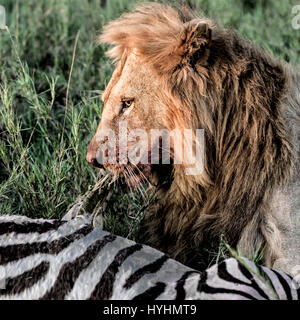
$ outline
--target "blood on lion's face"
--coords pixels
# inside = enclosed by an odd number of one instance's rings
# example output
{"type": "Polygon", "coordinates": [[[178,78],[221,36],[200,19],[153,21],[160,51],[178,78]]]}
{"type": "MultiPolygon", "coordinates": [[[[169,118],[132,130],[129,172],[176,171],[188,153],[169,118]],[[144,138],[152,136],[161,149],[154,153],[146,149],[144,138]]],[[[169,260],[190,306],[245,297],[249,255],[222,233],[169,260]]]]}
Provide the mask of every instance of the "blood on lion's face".
{"type": "MultiPolygon", "coordinates": [[[[136,52],[132,52],[125,55],[118,63],[108,84],[102,96],[104,106],[99,125],[96,133],[88,146],[87,161],[97,167],[103,167],[118,175],[125,176],[126,180],[130,186],[138,185],[142,180],[148,176],[151,170],[151,149],[157,141],[153,134],[156,130],[166,129],[165,112],[166,109],[162,101],[160,84],[152,68],[143,61],[136,52]]],[[[156,160],[152,157],[152,163],[156,160]]]]}

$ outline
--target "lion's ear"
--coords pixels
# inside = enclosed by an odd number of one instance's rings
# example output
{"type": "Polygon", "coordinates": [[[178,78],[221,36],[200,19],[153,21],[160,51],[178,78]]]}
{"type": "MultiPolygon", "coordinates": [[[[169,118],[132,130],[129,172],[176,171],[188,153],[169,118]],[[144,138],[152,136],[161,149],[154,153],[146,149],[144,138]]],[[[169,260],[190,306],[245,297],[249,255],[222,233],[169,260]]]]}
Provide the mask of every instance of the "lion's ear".
{"type": "Polygon", "coordinates": [[[208,58],[212,35],[212,31],[208,24],[203,22],[199,22],[197,18],[184,24],[184,30],[181,35],[181,44],[178,48],[178,53],[182,58],[181,64],[197,64],[206,65],[207,60],[208,58]]]}

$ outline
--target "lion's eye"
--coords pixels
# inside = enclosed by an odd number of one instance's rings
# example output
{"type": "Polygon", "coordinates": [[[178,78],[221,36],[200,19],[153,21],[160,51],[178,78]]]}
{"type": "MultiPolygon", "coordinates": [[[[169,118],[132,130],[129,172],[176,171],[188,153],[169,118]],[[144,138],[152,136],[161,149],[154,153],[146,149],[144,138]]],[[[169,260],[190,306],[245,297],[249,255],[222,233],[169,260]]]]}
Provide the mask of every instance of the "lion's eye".
{"type": "Polygon", "coordinates": [[[133,103],[133,100],[124,100],[122,101],[122,105],[121,112],[122,112],[127,109],[131,107],[133,103]]]}

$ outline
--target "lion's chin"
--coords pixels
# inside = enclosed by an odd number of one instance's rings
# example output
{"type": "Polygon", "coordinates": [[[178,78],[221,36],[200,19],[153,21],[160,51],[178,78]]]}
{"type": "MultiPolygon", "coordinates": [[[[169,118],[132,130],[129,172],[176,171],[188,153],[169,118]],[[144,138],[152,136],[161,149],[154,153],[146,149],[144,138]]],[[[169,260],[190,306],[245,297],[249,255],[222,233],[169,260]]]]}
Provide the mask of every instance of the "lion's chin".
{"type": "Polygon", "coordinates": [[[149,164],[140,164],[133,166],[132,164],[124,165],[120,165],[116,164],[118,165],[109,165],[104,167],[111,172],[116,176],[122,178],[128,187],[133,188],[137,188],[143,183],[148,181],[149,176],[151,172],[151,165],[149,164]]]}

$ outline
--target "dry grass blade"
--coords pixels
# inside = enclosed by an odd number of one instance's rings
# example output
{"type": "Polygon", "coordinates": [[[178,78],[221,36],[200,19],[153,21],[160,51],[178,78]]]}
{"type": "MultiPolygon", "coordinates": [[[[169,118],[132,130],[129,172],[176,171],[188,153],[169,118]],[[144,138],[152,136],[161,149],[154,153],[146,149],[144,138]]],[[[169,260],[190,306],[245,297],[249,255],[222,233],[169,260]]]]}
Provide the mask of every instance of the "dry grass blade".
{"type": "Polygon", "coordinates": [[[92,215],[93,219],[93,225],[98,227],[103,228],[103,211],[106,209],[107,203],[113,191],[113,187],[114,177],[110,174],[105,174],[99,181],[95,186],[90,186],[86,193],[78,197],[74,203],[69,206],[67,213],[64,217],[64,219],[70,219],[75,217],[79,215],[83,215],[85,214],[92,215]]]}

